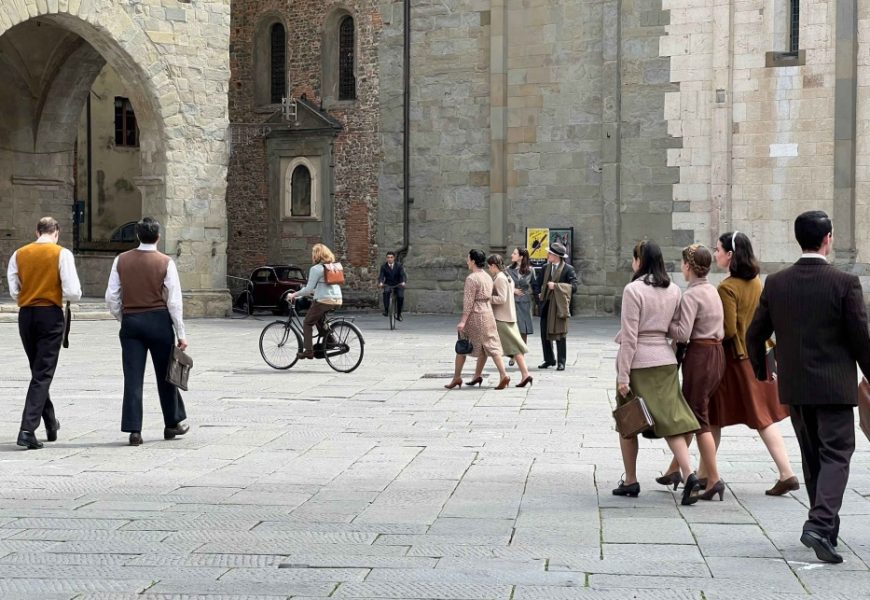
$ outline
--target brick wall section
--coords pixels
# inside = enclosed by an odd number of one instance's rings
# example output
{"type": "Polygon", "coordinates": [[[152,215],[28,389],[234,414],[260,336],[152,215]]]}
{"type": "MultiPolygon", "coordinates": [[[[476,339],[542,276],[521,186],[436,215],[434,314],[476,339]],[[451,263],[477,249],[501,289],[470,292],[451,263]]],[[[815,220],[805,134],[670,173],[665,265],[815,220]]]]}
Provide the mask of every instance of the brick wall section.
{"type": "MultiPolygon", "coordinates": [[[[334,253],[352,265],[346,289],[361,293],[373,292],[377,273],[378,250],[375,237],[378,196],[378,177],[382,155],[379,131],[379,83],[377,43],[383,24],[376,0],[350,0],[343,2],[331,0],[237,0],[232,3],[230,113],[231,123],[258,123],[270,116],[254,110],[254,37],[261,20],[271,15],[281,15],[287,27],[287,54],[290,93],[297,98],[305,95],[307,101],[319,107],[321,100],[321,48],[325,21],[334,10],[345,9],[353,15],[356,29],[357,101],[326,109],[329,114],[345,126],[334,142],[332,164],[334,183],[334,253]],[[349,218],[364,218],[364,222],[351,228],[349,218]],[[351,208],[358,203],[362,209],[351,208]]],[[[310,244],[321,240],[307,237],[305,247],[298,243],[302,235],[299,224],[283,220],[277,228],[282,256],[268,256],[268,174],[264,142],[258,140],[242,147],[235,146],[230,166],[227,201],[230,237],[229,257],[230,275],[245,274],[263,260],[292,262],[304,267],[310,263],[310,244]]]]}

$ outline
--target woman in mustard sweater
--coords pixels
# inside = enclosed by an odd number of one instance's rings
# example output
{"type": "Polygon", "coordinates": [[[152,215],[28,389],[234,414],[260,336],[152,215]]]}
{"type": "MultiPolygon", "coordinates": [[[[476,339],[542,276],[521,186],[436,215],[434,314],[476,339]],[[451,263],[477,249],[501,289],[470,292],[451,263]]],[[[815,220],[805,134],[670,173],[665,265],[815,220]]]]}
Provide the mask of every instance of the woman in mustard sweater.
{"type": "Polygon", "coordinates": [[[789,416],[788,407],[780,404],[775,382],[759,382],[754,375],[746,349],[746,334],[759,302],[763,286],[758,275],[760,271],[749,237],[737,231],[720,235],[714,256],[719,267],[728,271],[729,275],[718,287],[724,310],[724,346],[726,361],[725,376],[712,397],[709,407],[710,428],[718,448],[721,438],[721,427],[742,424],[758,431],[778,469],[779,477],[774,486],[766,491],[766,495],[781,495],[799,489],[798,480],[791,468],[782,435],[775,424],[789,416]]]}

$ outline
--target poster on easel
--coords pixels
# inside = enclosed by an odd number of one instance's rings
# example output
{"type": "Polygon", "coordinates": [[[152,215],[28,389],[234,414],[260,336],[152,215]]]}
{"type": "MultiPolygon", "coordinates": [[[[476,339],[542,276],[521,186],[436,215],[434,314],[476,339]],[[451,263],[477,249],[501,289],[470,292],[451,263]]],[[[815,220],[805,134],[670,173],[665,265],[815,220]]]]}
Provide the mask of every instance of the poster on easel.
{"type": "Polygon", "coordinates": [[[550,245],[558,242],[565,246],[567,256],[564,260],[570,264],[573,262],[573,227],[566,228],[526,228],[526,248],[529,254],[532,265],[536,267],[540,267],[546,264],[548,252],[550,245]]]}

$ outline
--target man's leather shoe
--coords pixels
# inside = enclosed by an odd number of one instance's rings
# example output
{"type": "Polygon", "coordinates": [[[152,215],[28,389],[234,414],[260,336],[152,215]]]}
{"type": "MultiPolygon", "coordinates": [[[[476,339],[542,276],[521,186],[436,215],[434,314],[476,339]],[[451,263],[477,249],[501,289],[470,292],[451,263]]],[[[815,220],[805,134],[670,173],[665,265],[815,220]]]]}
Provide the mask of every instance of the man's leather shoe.
{"type": "Polygon", "coordinates": [[[131,432],[129,438],[129,445],[134,446],[140,446],[143,442],[143,440],[140,432],[131,432]]]}
{"type": "Polygon", "coordinates": [[[557,367],[557,371],[564,371],[565,369],[565,364],[563,363],[559,363],[557,367]]]}
{"type": "Polygon", "coordinates": [[[555,366],[556,363],[544,362],[537,367],[540,369],[546,369],[552,366],[555,366]]]}
{"type": "Polygon", "coordinates": [[[22,430],[19,433],[17,440],[17,445],[30,449],[39,449],[43,448],[43,444],[36,437],[34,433],[22,430]]]}
{"type": "Polygon", "coordinates": [[[403,319],[402,315],[397,315],[396,318],[397,321],[403,321],[403,319]]]}
{"type": "Polygon", "coordinates": [[[170,428],[166,427],[164,429],[164,439],[169,440],[173,439],[177,436],[183,435],[189,431],[189,426],[183,423],[179,423],[174,427],[170,428]]]}
{"type": "Polygon", "coordinates": [[[805,530],[800,539],[801,543],[807,547],[813,549],[818,559],[824,562],[838,564],[843,562],[843,558],[834,548],[830,540],[819,534],[813,531],[805,530]]]}
{"type": "Polygon", "coordinates": [[[57,433],[60,428],[60,423],[56,418],[53,425],[50,429],[47,425],[46,427],[47,441],[52,442],[57,441],[57,433]]]}
{"type": "Polygon", "coordinates": [[[297,352],[297,359],[314,359],[315,354],[313,350],[309,352],[303,351],[301,351],[297,352]]]}
{"type": "Polygon", "coordinates": [[[388,312],[387,311],[383,311],[382,316],[386,317],[388,316],[388,312]]]}

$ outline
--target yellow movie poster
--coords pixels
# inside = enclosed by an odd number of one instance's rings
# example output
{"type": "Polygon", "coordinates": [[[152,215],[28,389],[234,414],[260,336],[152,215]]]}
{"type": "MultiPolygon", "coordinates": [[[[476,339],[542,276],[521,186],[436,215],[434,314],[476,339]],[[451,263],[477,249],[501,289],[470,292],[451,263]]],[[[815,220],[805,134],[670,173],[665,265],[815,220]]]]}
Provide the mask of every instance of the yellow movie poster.
{"type": "Polygon", "coordinates": [[[549,228],[527,228],[527,249],[531,261],[546,261],[547,257],[547,252],[549,245],[549,228]]]}

